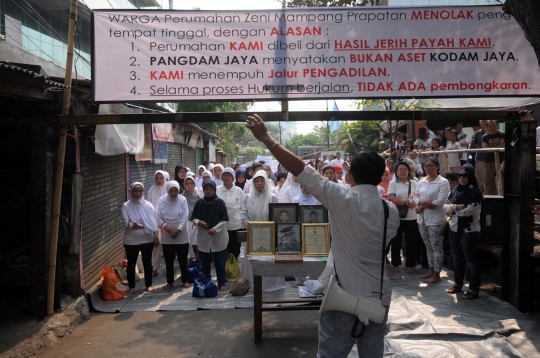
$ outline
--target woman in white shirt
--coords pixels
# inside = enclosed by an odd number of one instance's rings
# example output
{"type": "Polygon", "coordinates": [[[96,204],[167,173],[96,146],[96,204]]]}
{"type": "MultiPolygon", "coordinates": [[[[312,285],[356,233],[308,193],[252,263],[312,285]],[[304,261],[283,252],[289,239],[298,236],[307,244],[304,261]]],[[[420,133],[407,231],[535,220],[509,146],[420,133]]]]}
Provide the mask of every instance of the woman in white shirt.
{"type": "Polygon", "coordinates": [[[195,184],[197,188],[202,188],[203,178],[203,174],[206,170],[205,166],[204,165],[198,165],[197,177],[195,180],[195,184]]]}
{"type": "Polygon", "coordinates": [[[301,185],[301,194],[300,194],[294,198],[293,199],[292,203],[297,203],[300,205],[320,205],[320,203],[306,188],[301,185]]]}
{"type": "Polygon", "coordinates": [[[260,170],[256,172],[253,178],[253,188],[249,194],[244,195],[241,213],[242,228],[247,228],[249,221],[268,221],[269,217],[269,204],[278,202],[277,197],[273,192],[268,184],[268,179],[265,171],[260,170]]]}
{"type": "Polygon", "coordinates": [[[219,164],[216,164],[213,169],[214,179],[213,179],[216,184],[216,186],[220,186],[223,185],[223,182],[221,177],[224,169],[223,165],[219,164]]]}
{"type": "Polygon", "coordinates": [[[208,180],[203,183],[204,198],[200,199],[195,205],[191,219],[197,226],[197,245],[204,275],[211,277],[211,257],[213,252],[214,260],[219,290],[223,291],[227,290],[225,283],[225,267],[227,252],[228,236],[226,225],[229,220],[225,203],[216,194],[216,186],[214,180],[208,180]]]}
{"type": "MultiPolygon", "coordinates": [[[[197,201],[203,197],[196,186],[195,181],[192,177],[186,176],[184,183],[185,190],[182,194],[186,199],[188,207],[188,219],[186,227],[188,234],[190,249],[190,258],[195,260],[198,256],[197,241],[197,231],[193,223],[190,219],[193,212],[194,207],[197,201]]],[[[210,177],[210,173],[206,171],[208,180],[210,177]]]]}
{"type": "Polygon", "coordinates": [[[217,194],[225,203],[229,219],[226,225],[226,227],[229,237],[227,248],[227,252],[233,254],[237,260],[240,253],[241,244],[237,239],[237,233],[240,228],[241,230],[241,211],[244,195],[242,189],[234,185],[234,170],[231,168],[225,168],[221,176],[224,185],[217,187],[217,194]]]}
{"type": "Polygon", "coordinates": [[[449,182],[437,173],[440,167],[438,159],[434,157],[429,157],[425,162],[424,166],[427,176],[419,181],[414,196],[414,201],[416,205],[417,221],[421,235],[426,247],[427,254],[430,271],[425,275],[419,277],[426,278],[426,283],[431,283],[440,282],[440,273],[442,266],[444,256],[443,249],[443,230],[446,219],[446,215],[443,207],[450,191],[449,182]]]}
{"type": "Polygon", "coordinates": [[[459,168],[458,177],[458,183],[451,192],[449,199],[444,207],[445,211],[451,215],[449,237],[450,244],[452,251],[454,276],[455,284],[446,291],[449,293],[460,293],[464,283],[464,275],[466,265],[469,277],[469,291],[463,294],[463,299],[473,299],[478,298],[481,278],[476,256],[477,246],[480,236],[480,217],[482,205],[484,201],[484,196],[480,189],[476,178],[474,169],[471,164],[466,164],[459,168]]]}
{"type": "Polygon", "coordinates": [[[174,260],[177,259],[179,263],[183,287],[190,287],[188,280],[188,266],[189,236],[187,231],[188,207],[186,197],[179,195],[180,185],[175,181],[171,181],[166,184],[167,194],[161,197],[156,208],[156,214],[159,226],[162,230],[162,242],[163,254],[166,266],[166,274],[167,284],[162,288],[167,289],[172,287],[174,282],[174,260]]]}
{"type": "MultiPolygon", "coordinates": [[[[159,199],[164,195],[166,195],[166,184],[168,181],[169,174],[164,171],[159,170],[155,172],[155,179],[154,183],[149,190],[146,196],[146,199],[151,202],[155,210],[158,204],[159,199]]],[[[162,236],[160,231],[158,237],[160,241],[159,245],[153,249],[152,256],[152,268],[153,266],[152,276],[156,276],[160,267],[161,263],[162,251],[161,240],[162,236]]]]}
{"type": "Polygon", "coordinates": [[[126,269],[129,287],[128,293],[135,293],[135,265],[140,251],[141,253],[144,269],[144,276],[146,288],[150,292],[154,290],[152,286],[152,249],[159,244],[158,231],[159,230],[154,210],[152,204],[143,198],[144,185],[138,181],[131,184],[131,199],[123,204],[121,211],[122,218],[125,228],[125,232],[123,241],[128,263],[126,269]]]}
{"type": "Polygon", "coordinates": [[[406,257],[405,264],[408,273],[412,273],[413,269],[416,265],[418,248],[417,247],[417,215],[414,209],[416,206],[412,199],[417,186],[417,182],[410,179],[411,169],[406,162],[399,162],[396,167],[396,179],[389,184],[388,193],[389,200],[397,206],[405,206],[409,208],[405,217],[400,217],[400,224],[396,236],[392,239],[391,256],[392,260],[393,272],[399,272],[399,267],[401,264],[401,257],[400,252],[402,248],[402,242],[403,234],[405,234],[406,257]]]}

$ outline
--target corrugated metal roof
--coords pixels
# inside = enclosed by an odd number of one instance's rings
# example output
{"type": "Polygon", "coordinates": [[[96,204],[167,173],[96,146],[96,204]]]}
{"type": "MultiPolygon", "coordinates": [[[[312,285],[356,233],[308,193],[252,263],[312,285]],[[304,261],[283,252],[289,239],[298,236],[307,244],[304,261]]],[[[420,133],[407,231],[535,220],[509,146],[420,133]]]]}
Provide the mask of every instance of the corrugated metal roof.
{"type": "Polygon", "coordinates": [[[19,76],[25,79],[25,85],[30,85],[38,87],[44,87],[51,88],[49,87],[65,89],[70,87],[66,86],[62,83],[51,80],[48,76],[42,75],[38,73],[9,63],[4,61],[0,61],[0,73],[8,73],[14,75],[19,76]]]}

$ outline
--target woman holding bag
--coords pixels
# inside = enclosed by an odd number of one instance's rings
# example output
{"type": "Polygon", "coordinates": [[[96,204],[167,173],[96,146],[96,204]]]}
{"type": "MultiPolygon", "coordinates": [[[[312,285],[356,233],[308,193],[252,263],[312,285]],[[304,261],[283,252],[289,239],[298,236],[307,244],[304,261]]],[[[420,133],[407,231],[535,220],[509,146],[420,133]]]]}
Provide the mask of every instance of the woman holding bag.
{"type": "MultiPolygon", "coordinates": [[[[196,181],[192,177],[186,176],[184,183],[185,191],[181,194],[186,199],[188,207],[188,219],[186,229],[188,233],[189,242],[190,248],[190,259],[196,259],[198,255],[197,242],[197,231],[193,223],[190,219],[192,215],[194,207],[197,201],[202,198],[196,185],[196,181]]],[[[207,172],[209,179],[209,172],[207,172]]]]}
{"type": "Polygon", "coordinates": [[[407,163],[403,162],[399,162],[396,167],[396,179],[391,181],[388,188],[388,195],[389,199],[398,209],[400,216],[400,224],[396,236],[392,239],[391,254],[392,261],[391,262],[393,267],[392,272],[399,272],[399,265],[401,265],[401,257],[400,252],[402,248],[402,242],[403,234],[405,234],[406,260],[407,273],[412,273],[417,261],[416,254],[418,250],[416,246],[417,240],[417,215],[414,209],[416,206],[413,201],[412,198],[417,186],[417,182],[410,179],[411,169],[407,163]]]}
{"type": "Polygon", "coordinates": [[[204,275],[211,276],[211,257],[213,252],[219,290],[226,291],[225,280],[225,268],[227,252],[228,236],[226,225],[229,220],[225,202],[216,195],[216,183],[212,180],[208,180],[203,183],[204,198],[198,200],[194,207],[191,219],[197,227],[197,245],[204,275]]]}
{"type": "Polygon", "coordinates": [[[241,216],[240,216],[244,195],[242,189],[234,185],[234,170],[231,168],[225,168],[221,176],[223,183],[223,185],[217,187],[217,194],[225,203],[229,219],[226,225],[226,227],[229,237],[227,248],[228,253],[234,255],[237,260],[240,252],[241,243],[238,242],[237,235],[238,230],[241,229],[241,216]]]}
{"type": "Polygon", "coordinates": [[[180,185],[175,181],[171,181],[166,184],[167,194],[160,198],[156,209],[156,214],[159,226],[162,230],[162,245],[164,258],[166,266],[166,272],[167,284],[162,288],[167,289],[172,287],[174,282],[174,260],[177,258],[180,268],[183,287],[190,287],[188,282],[187,259],[189,248],[189,239],[186,224],[188,216],[188,206],[185,197],[179,195],[180,185]]]}

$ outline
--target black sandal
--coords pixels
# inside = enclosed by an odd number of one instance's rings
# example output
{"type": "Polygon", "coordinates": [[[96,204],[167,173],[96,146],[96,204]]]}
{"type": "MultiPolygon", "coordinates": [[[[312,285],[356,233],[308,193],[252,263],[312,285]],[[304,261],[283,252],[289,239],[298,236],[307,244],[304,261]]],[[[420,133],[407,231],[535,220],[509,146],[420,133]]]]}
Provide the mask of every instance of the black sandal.
{"type": "Polygon", "coordinates": [[[452,287],[446,290],[447,293],[454,294],[461,292],[462,292],[461,287],[462,289],[462,286],[454,285],[452,287]]]}
{"type": "Polygon", "coordinates": [[[479,292],[475,292],[470,290],[466,292],[465,292],[462,297],[463,299],[468,300],[477,299],[479,296],[479,292]]]}

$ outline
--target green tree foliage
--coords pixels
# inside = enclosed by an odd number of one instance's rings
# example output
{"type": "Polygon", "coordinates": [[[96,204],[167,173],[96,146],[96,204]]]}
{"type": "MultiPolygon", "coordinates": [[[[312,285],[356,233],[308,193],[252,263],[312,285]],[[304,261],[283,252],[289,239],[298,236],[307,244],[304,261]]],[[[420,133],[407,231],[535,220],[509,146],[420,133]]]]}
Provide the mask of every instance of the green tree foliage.
{"type": "Polygon", "coordinates": [[[341,127],[336,132],[336,138],[335,142],[340,150],[350,153],[357,153],[363,151],[372,151],[379,152],[380,130],[377,121],[353,121],[342,123],[341,127]],[[351,137],[353,142],[351,144],[351,137]]]}
{"type": "MultiPolygon", "coordinates": [[[[375,6],[379,6],[381,1],[379,0],[318,0],[286,0],[287,7],[316,7],[345,6],[364,6],[368,5],[375,6]]],[[[280,0],[277,1],[281,3],[280,0]]]]}
{"type": "Polygon", "coordinates": [[[287,149],[296,154],[298,153],[298,146],[309,146],[326,145],[316,133],[310,133],[308,134],[295,134],[289,139],[285,145],[287,149]]]}
{"type": "MultiPolygon", "coordinates": [[[[236,157],[242,149],[238,139],[247,137],[247,129],[243,123],[217,122],[208,122],[206,123],[197,123],[201,128],[208,132],[219,136],[215,145],[232,158],[236,157]]],[[[177,104],[177,112],[245,112],[251,103],[247,102],[181,102],[177,104]]]]}
{"type": "Polygon", "coordinates": [[[323,145],[326,145],[334,142],[335,133],[330,132],[330,126],[329,122],[321,121],[321,125],[315,125],[313,128],[313,133],[315,133],[319,138],[323,145]]]}
{"type": "Polygon", "coordinates": [[[266,155],[266,150],[261,147],[246,147],[244,151],[246,158],[246,162],[251,161],[256,159],[257,155],[266,155]]]}

